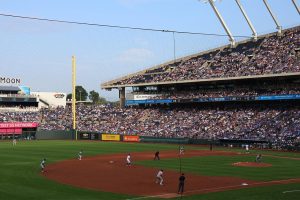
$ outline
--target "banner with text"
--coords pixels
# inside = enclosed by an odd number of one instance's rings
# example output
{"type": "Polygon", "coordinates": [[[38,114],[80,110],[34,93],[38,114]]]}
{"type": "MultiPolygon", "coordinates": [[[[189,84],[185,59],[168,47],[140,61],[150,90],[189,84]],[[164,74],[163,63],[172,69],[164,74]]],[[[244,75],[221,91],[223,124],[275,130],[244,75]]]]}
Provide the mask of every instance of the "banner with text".
{"type": "Polygon", "coordinates": [[[120,141],[120,135],[116,134],[102,134],[102,136],[101,137],[103,141],[120,141]]]}
{"type": "Polygon", "coordinates": [[[139,142],[139,136],[130,136],[124,135],[123,137],[123,141],[126,142],[139,142]]]}
{"type": "Polygon", "coordinates": [[[38,125],[38,123],[34,122],[2,122],[4,123],[0,123],[0,128],[36,128],[38,125]]]}

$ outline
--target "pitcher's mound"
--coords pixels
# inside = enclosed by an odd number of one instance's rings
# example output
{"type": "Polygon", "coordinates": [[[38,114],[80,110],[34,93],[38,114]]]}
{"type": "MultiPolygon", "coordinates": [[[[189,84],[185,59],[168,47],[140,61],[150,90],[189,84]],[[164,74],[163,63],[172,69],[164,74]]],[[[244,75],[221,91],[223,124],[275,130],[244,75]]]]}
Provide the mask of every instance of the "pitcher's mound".
{"type": "Polygon", "coordinates": [[[271,167],[272,165],[273,164],[264,163],[248,162],[238,162],[231,164],[234,166],[252,167],[271,167]]]}

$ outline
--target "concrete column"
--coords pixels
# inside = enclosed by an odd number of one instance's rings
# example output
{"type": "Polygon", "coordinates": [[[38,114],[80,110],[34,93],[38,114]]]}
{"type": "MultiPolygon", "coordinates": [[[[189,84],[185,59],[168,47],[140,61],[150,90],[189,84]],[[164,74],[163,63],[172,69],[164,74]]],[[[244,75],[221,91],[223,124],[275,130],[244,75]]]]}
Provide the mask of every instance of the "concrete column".
{"type": "Polygon", "coordinates": [[[125,87],[121,87],[120,89],[119,87],[119,94],[120,108],[124,108],[125,106],[125,99],[126,101],[125,94],[125,87]]]}

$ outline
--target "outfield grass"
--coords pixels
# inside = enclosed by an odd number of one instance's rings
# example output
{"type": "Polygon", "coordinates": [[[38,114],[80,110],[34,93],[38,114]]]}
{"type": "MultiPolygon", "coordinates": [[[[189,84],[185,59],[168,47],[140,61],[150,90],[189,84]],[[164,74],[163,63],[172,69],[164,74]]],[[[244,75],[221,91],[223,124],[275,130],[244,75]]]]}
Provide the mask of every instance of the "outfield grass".
{"type": "MultiPolygon", "coordinates": [[[[221,176],[240,177],[244,179],[263,181],[279,180],[284,179],[282,180],[298,177],[300,178],[300,160],[294,160],[282,158],[264,157],[263,162],[272,164],[272,168],[266,167],[260,168],[250,167],[232,166],[232,163],[241,162],[252,162],[255,160],[255,156],[247,156],[204,156],[198,157],[182,158],[181,161],[182,171],[201,175],[216,176],[221,176]]],[[[179,159],[166,159],[159,162],[145,161],[139,161],[138,164],[140,164],[151,167],[156,167],[165,169],[169,169],[178,170],[180,164],[179,159]]]]}
{"type": "MultiPolygon", "coordinates": [[[[84,156],[90,156],[102,154],[136,152],[138,151],[175,150],[179,149],[177,145],[154,144],[137,144],[119,143],[97,142],[56,141],[24,141],[17,144],[14,148],[11,142],[0,142],[0,199],[6,200],[31,199],[75,199],[87,199],[91,200],[96,199],[105,199],[110,200],[131,198],[130,196],[86,190],[56,183],[39,175],[39,165],[42,158],[47,158],[47,163],[57,162],[61,160],[75,158],[82,148],[84,156]]],[[[254,159],[254,157],[232,157],[213,156],[207,157],[186,158],[182,160],[183,170],[187,172],[206,175],[231,176],[236,176],[256,180],[267,180],[293,178],[300,178],[300,161],[278,158],[264,157],[265,162],[271,163],[275,166],[271,168],[253,169],[238,167],[232,167],[229,163],[244,159],[254,159]]],[[[282,193],[283,191],[296,190],[300,190],[300,184],[289,184],[264,187],[222,192],[184,197],[184,199],[210,199],[212,200],[221,199],[289,199],[293,200],[298,198],[300,192],[286,193],[282,193]]],[[[178,170],[178,160],[174,159],[169,159],[158,162],[150,161],[144,161],[138,163],[148,166],[162,167],[175,170],[178,170]]],[[[297,154],[291,153],[280,153],[281,156],[297,157],[297,154]]],[[[279,154],[276,152],[267,151],[268,154],[279,154]]],[[[185,148],[187,149],[191,148],[196,149],[200,147],[194,146],[185,148]]],[[[233,151],[240,151],[236,149],[233,151]]]]}

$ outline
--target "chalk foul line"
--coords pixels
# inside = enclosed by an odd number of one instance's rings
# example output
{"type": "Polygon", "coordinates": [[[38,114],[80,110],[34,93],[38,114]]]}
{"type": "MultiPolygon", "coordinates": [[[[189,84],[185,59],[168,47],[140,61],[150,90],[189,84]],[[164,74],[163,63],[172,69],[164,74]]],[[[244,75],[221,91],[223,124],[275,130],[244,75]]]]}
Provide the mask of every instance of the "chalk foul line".
{"type": "Polygon", "coordinates": [[[146,196],[133,198],[129,198],[125,200],[137,200],[142,199],[153,198],[166,196],[173,195],[175,196],[173,197],[180,196],[179,194],[175,193],[167,193],[158,195],[146,196]]]}
{"type": "MultiPolygon", "coordinates": [[[[221,187],[209,188],[196,190],[192,190],[184,192],[185,194],[189,193],[202,192],[212,191],[216,191],[224,189],[238,188],[241,187],[249,187],[257,185],[273,184],[277,183],[292,182],[296,182],[300,181],[300,179],[296,178],[294,179],[279,180],[260,182],[248,184],[246,183],[242,183],[238,185],[234,185],[221,187]]],[[[161,197],[171,195],[178,195],[175,193],[164,193],[166,194],[155,195],[132,198],[125,199],[128,200],[137,200],[151,198],[161,197]]],[[[300,192],[300,190],[292,190],[290,191],[285,191],[282,193],[289,193],[296,192],[300,192]]]]}
{"type": "Polygon", "coordinates": [[[300,192],[300,190],[289,190],[291,191],[286,191],[282,192],[283,194],[287,193],[300,192]]]}

